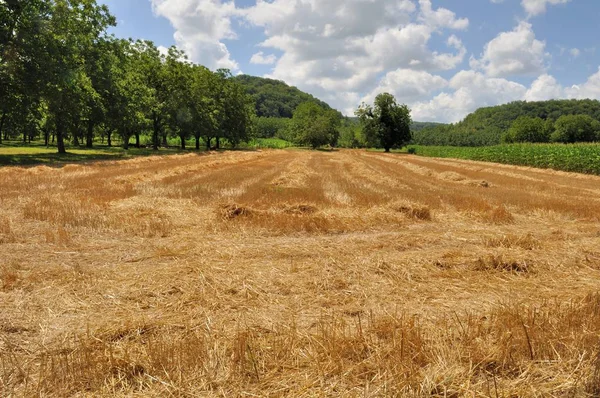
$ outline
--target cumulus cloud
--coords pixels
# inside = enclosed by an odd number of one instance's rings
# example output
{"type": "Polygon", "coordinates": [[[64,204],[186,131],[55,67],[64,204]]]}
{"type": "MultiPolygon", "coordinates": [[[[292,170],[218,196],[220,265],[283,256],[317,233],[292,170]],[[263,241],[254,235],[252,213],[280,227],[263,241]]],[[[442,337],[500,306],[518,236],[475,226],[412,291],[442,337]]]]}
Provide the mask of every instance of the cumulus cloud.
{"type": "Polygon", "coordinates": [[[381,93],[386,92],[393,94],[400,103],[405,103],[410,104],[425,100],[434,92],[438,91],[448,85],[448,81],[440,76],[431,74],[424,71],[417,71],[409,69],[397,69],[386,74],[380,81],[376,88],[364,97],[362,101],[369,103],[373,101],[376,96],[381,93]]]}
{"type": "Polygon", "coordinates": [[[527,22],[520,22],[511,32],[502,32],[495,38],[485,45],[484,52],[480,59],[471,58],[471,64],[472,68],[485,70],[486,74],[492,77],[503,77],[520,75],[525,76],[538,75],[546,71],[545,58],[548,56],[545,51],[545,42],[537,40],[531,24],[527,22]]]}
{"type": "Polygon", "coordinates": [[[251,65],[252,64],[265,65],[270,65],[274,64],[277,60],[276,56],[272,54],[265,56],[263,52],[261,50],[260,52],[253,54],[250,60],[251,65]]]}
{"type": "Polygon", "coordinates": [[[543,74],[534,81],[524,97],[525,101],[541,101],[565,97],[563,88],[554,77],[547,74],[543,74]]]}
{"type": "Polygon", "coordinates": [[[529,16],[534,16],[545,13],[548,5],[566,4],[572,0],[522,0],[521,4],[529,16]]]}
{"type": "Polygon", "coordinates": [[[191,60],[213,69],[220,68],[228,68],[235,71],[239,69],[238,63],[232,59],[230,52],[222,40],[236,38],[236,34],[231,26],[232,17],[238,14],[234,2],[223,2],[219,0],[150,0],[155,14],[164,17],[169,20],[175,30],[174,38],[179,48],[186,52],[191,60]]]}
{"type": "Polygon", "coordinates": [[[445,8],[439,8],[433,11],[432,7],[431,0],[419,0],[421,12],[420,20],[429,26],[439,28],[447,28],[463,30],[469,26],[469,20],[466,18],[457,18],[455,13],[445,8]]]}
{"type": "Polygon", "coordinates": [[[418,102],[412,106],[413,120],[429,121],[457,122],[464,118],[467,114],[481,107],[494,105],[522,99],[528,89],[521,84],[500,78],[490,78],[480,72],[463,70],[457,73],[450,81],[448,86],[453,92],[444,91],[428,101],[418,102]]]}
{"type": "Polygon", "coordinates": [[[583,84],[579,85],[574,85],[566,89],[565,90],[568,98],[584,99],[585,98],[596,99],[600,100],[600,66],[598,72],[590,76],[587,81],[583,84]]]}
{"type": "Polygon", "coordinates": [[[469,21],[444,8],[433,8],[430,0],[419,0],[418,6],[411,0],[334,0],[325,1],[305,0],[257,0],[256,5],[243,10],[246,19],[253,25],[263,28],[266,38],[260,45],[264,48],[276,49],[283,52],[268,77],[283,80],[324,99],[332,96],[331,105],[349,113],[363,93],[373,89],[382,74],[399,69],[431,72],[455,68],[463,62],[467,50],[457,35],[449,35],[446,39],[447,50],[433,51],[429,43],[434,34],[445,35],[446,31],[461,31],[468,27],[469,21]]]}

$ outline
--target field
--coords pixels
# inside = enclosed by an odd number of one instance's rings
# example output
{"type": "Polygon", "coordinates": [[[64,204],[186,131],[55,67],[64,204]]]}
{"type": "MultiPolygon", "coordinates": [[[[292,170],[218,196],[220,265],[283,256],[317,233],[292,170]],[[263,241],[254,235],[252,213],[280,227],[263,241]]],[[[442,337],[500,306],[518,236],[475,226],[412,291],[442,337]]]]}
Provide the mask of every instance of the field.
{"type": "Polygon", "coordinates": [[[408,396],[471,397],[600,396],[600,177],[496,164],[360,151],[267,150],[158,156],[56,167],[0,168],[0,396],[155,397],[343,396],[347,397],[408,396]]]}
{"type": "Polygon", "coordinates": [[[594,143],[562,144],[539,144],[524,143],[479,147],[420,146],[410,146],[419,155],[434,157],[466,159],[535,167],[574,172],[600,175],[600,144],[594,143]]]}

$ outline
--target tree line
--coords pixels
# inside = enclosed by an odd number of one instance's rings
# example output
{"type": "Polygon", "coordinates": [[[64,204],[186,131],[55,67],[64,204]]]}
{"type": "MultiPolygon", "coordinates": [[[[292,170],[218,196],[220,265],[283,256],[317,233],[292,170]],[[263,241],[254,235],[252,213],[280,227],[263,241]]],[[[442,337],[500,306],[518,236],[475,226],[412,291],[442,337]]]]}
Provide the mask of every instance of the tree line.
{"type": "Polygon", "coordinates": [[[184,150],[189,139],[195,139],[195,147],[218,148],[225,142],[234,147],[255,137],[279,137],[298,145],[316,148],[324,145],[337,146],[340,142],[349,146],[359,145],[389,149],[404,145],[410,138],[410,112],[406,106],[397,104],[393,96],[386,94],[378,96],[373,106],[363,104],[357,111],[359,123],[343,116],[327,104],[280,81],[246,76],[233,77],[227,69],[213,71],[189,61],[183,52],[174,46],[163,52],[151,41],[119,39],[108,33],[109,28],[117,24],[106,5],[98,4],[96,0],[0,0],[0,140],[22,137],[25,142],[42,136],[46,145],[56,145],[59,153],[65,153],[68,141],[77,146],[92,147],[99,136],[111,147],[115,138],[119,138],[126,150],[133,138],[137,147],[142,146],[142,137],[156,150],[161,146],[167,146],[169,137],[177,139],[184,150]]]}
{"type": "Polygon", "coordinates": [[[503,105],[481,108],[469,115],[461,122],[454,124],[432,126],[413,133],[413,143],[420,145],[459,146],[484,146],[495,145],[505,142],[525,142],[522,140],[534,140],[532,142],[583,142],[600,140],[595,126],[600,119],[600,102],[596,100],[587,99],[583,100],[556,100],[533,102],[518,101],[503,105]],[[574,133],[574,129],[583,129],[582,133],[574,133]],[[529,133],[521,132],[516,135],[517,131],[529,131],[529,133]],[[527,133],[536,135],[528,138],[527,133]],[[540,131],[534,134],[532,129],[540,131]]]}
{"type": "Polygon", "coordinates": [[[227,70],[212,71],[188,61],[183,53],[173,46],[165,55],[150,41],[116,39],[107,33],[107,29],[117,23],[106,5],[98,5],[95,0],[1,0],[0,5],[0,140],[22,135],[24,140],[42,134],[47,145],[55,139],[59,154],[65,152],[65,141],[72,140],[73,144],[91,147],[95,136],[106,137],[109,147],[115,134],[121,138],[126,149],[131,138],[135,136],[135,145],[140,147],[140,135],[148,132],[153,149],[166,144],[169,136],[179,138],[184,149],[187,139],[194,138],[198,149],[201,144],[219,147],[223,140],[234,146],[248,139],[253,129],[254,101],[227,70]]]}

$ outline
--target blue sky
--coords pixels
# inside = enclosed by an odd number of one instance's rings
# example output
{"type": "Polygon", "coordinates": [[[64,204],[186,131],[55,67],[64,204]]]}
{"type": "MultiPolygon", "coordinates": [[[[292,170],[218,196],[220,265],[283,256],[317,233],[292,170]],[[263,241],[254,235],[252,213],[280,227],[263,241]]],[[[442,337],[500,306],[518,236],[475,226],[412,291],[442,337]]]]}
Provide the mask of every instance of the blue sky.
{"type": "Polygon", "coordinates": [[[157,45],[165,47],[176,45],[186,51],[192,60],[212,68],[226,67],[234,72],[276,78],[309,92],[349,115],[361,101],[370,101],[380,92],[391,92],[400,101],[411,106],[414,120],[456,122],[478,107],[518,100],[542,100],[554,98],[600,98],[600,46],[596,41],[599,35],[600,1],[594,0],[235,0],[103,0],[117,18],[119,24],[112,32],[118,36],[153,40],[157,45]]]}

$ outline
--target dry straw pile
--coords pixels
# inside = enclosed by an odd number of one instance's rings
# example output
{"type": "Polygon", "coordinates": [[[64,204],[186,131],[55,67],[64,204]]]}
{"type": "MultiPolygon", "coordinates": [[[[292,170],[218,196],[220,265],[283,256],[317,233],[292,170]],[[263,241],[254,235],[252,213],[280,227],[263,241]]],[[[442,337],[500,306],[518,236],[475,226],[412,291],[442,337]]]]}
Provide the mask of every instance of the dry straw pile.
{"type": "Polygon", "coordinates": [[[600,178],[508,166],[353,151],[334,152],[269,151],[177,156],[50,168],[0,168],[0,396],[192,396],[348,396],[420,396],[459,397],[600,396],[600,178]]]}

